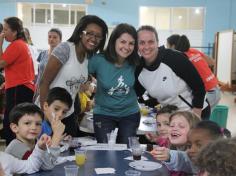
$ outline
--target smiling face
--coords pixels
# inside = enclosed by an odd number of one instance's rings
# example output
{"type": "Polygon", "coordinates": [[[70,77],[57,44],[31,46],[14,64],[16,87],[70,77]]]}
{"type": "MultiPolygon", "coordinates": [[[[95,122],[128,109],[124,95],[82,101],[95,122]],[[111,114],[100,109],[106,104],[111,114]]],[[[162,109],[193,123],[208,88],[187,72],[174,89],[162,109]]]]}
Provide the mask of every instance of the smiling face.
{"type": "Polygon", "coordinates": [[[53,101],[49,106],[47,102],[44,103],[44,111],[45,117],[50,123],[54,117],[55,116],[59,118],[59,120],[61,120],[65,118],[66,114],[69,110],[69,109],[68,105],[58,100],[54,100],[56,101],[53,101]]]}
{"type": "Polygon", "coordinates": [[[156,59],[158,52],[158,42],[156,38],[155,33],[147,30],[142,30],[138,32],[138,49],[140,54],[144,59],[146,63],[150,64],[156,59]]]}
{"type": "Polygon", "coordinates": [[[21,140],[22,142],[29,143],[34,142],[37,138],[41,132],[42,117],[38,114],[36,113],[34,114],[27,114],[20,118],[18,122],[18,124],[11,123],[10,128],[11,126],[11,130],[16,134],[17,139],[21,140]]]}
{"type": "Polygon", "coordinates": [[[184,116],[180,115],[174,115],[170,123],[170,136],[169,134],[170,143],[176,146],[178,146],[185,145],[187,142],[187,136],[190,129],[190,127],[189,123],[184,116]]]}
{"type": "Polygon", "coordinates": [[[9,25],[5,22],[3,26],[3,31],[2,32],[4,33],[5,39],[6,41],[10,42],[14,41],[17,37],[17,32],[12,30],[9,25]]]}
{"type": "Polygon", "coordinates": [[[51,48],[55,48],[61,41],[60,37],[57,32],[52,32],[52,31],[48,33],[48,43],[51,48]]]}
{"type": "Polygon", "coordinates": [[[158,133],[161,137],[168,138],[169,134],[169,122],[170,114],[168,113],[162,113],[164,114],[157,115],[156,120],[158,133]]]}
{"type": "Polygon", "coordinates": [[[196,157],[202,148],[206,146],[210,142],[213,140],[208,131],[204,129],[191,129],[188,135],[188,146],[187,153],[192,162],[194,162],[196,161],[196,157]]]}
{"type": "Polygon", "coordinates": [[[81,38],[81,42],[84,47],[87,51],[92,51],[96,49],[99,45],[102,39],[103,34],[102,33],[102,28],[96,24],[92,23],[90,25],[89,23],[83,32],[82,31],[81,38]]]}
{"type": "Polygon", "coordinates": [[[115,43],[115,50],[118,57],[118,58],[122,60],[126,58],[134,51],[135,41],[133,37],[129,34],[128,33],[124,33],[118,38],[117,39],[115,43]]]}

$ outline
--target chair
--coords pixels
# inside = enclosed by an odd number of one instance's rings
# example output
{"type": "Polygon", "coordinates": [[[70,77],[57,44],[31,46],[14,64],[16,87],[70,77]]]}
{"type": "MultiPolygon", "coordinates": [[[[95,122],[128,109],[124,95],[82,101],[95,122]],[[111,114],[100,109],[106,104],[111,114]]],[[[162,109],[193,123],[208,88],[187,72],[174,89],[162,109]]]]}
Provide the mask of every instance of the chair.
{"type": "Polygon", "coordinates": [[[220,126],[226,128],[228,113],[228,106],[222,105],[216,105],[213,109],[212,114],[211,112],[210,120],[214,121],[215,122],[220,126]]]}

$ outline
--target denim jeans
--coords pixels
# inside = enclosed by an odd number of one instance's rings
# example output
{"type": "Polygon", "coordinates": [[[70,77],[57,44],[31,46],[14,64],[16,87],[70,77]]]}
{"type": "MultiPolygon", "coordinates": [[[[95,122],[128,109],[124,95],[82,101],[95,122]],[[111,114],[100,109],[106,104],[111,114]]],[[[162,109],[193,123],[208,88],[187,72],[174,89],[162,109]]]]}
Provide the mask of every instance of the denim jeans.
{"type": "Polygon", "coordinates": [[[137,113],[122,117],[117,117],[104,115],[98,114],[94,114],[94,128],[95,136],[99,144],[100,143],[106,143],[107,141],[107,133],[109,133],[116,128],[118,128],[118,130],[117,143],[121,143],[128,144],[128,137],[132,136],[136,136],[136,132],[139,125],[140,119],[140,112],[137,113]]]}
{"type": "Polygon", "coordinates": [[[219,87],[218,86],[212,89],[207,92],[207,98],[211,107],[211,110],[213,110],[213,108],[217,105],[221,98],[221,92],[219,87]]]}

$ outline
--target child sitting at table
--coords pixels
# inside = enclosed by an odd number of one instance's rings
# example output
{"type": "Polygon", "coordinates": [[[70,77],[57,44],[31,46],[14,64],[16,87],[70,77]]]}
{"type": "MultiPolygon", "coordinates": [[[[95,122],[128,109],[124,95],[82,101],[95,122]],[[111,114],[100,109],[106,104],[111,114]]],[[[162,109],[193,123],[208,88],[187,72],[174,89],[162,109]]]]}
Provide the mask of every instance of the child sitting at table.
{"type": "Polygon", "coordinates": [[[79,98],[80,110],[80,114],[84,114],[82,113],[87,112],[91,110],[93,110],[92,109],[94,105],[94,101],[93,96],[96,90],[96,79],[89,75],[88,78],[87,82],[85,84],[81,84],[80,89],[78,93],[79,98]]]}
{"type": "MultiPolygon", "coordinates": [[[[43,107],[45,117],[42,124],[42,130],[41,134],[45,133],[50,136],[52,136],[52,141],[56,132],[57,134],[57,130],[62,130],[63,128],[63,133],[65,128],[63,124],[61,122],[60,124],[62,128],[60,129],[54,128],[55,117],[57,117],[60,122],[64,119],[67,113],[70,109],[72,105],[72,100],[71,96],[67,91],[66,89],[59,87],[55,87],[51,89],[50,89],[43,107]],[[52,135],[53,133],[53,137],[52,135]]],[[[58,145],[59,143],[62,138],[58,141],[58,145]]],[[[64,134],[64,138],[65,136],[67,134],[64,134]]]]}
{"type": "MultiPolygon", "coordinates": [[[[170,121],[169,138],[170,144],[168,147],[172,149],[183,151],[185,151],[187,147],[187,135],[190,130],[191,129],[195,127],[200,121],[200,118],[195,114],[189,111],[177,111],[170,116],[170,121]]],[[[186,175],[186,173],[179,171],[170,170],[171,176],[182,176],[186,175]]],[[[156,150],[154,149],[151,153],[155,158],[156,156],[156,150]]],[[[162,160],[162,158],[158,158],[161,160],[162,160]]]]}
{"type": "Polygon", "coordinates": [[[178,108],[175,106],[171,105],[167,105],[163,107],[158,111],[156,116],[157,132],[156,134],[148,133],[145,134],[146,137],[149,141],[154,142],[160,146],[163,146],[168,147],[169,145],[169,138],[168,140],[169,135],[169,131],[170,117],[171,113],[176,112],[178,108]]]}
{"type": "Polygon", "coordinates": [[[200,176],[235,176],[236,172],[236,164],[235,166],[236,160],[236,140],[235,138],[233,139],[223,139],[215,141],[209,144],[201,150],[197,158],[197,163],[196,163],[200,171],[200,176]]]}
{"type": "Polygon", "coordinates": [[[209,121],[201,121],[194,127],[189,131],[188,138],[188,148],[186,152],[182,151],[170,150],[168,148],[162,147],[156,147],[152,153],[153,157],[157,159],[158,160],[165,161],[165,165],[166,165],[168,169],[175,171],[181,171],[190,174],[199,174],[199,170],[196,166],[196,159],[198,155],[202,148],[211,142],[220,138],[226,137],[230,137],[231,136],[230,132],[226,129],[223,129],[216,124],[215,122],[209,121]]]}
{"type": "MultiPolygon", "coordinates": [[[[41,126],[43,118],[43,113],[39,107],[32,103],[21,103],[14,107],[10,113],[9,117],[10,121],[10,127],[16,136],[16,139],[12,140],[5,150],[5,152],[10,154],[17,158],[25,160],[31,155],[35,146],[36,141],[41,131],[41,126]]],[[[51,169],[54,167],[54,163],[56,160],[59,153],[59,148],[54,150],[58,150],[57,152],[45,155],[44,159],[43,157],[43,162],[42,169],[46,170],[51,169]]],[[[58,142],[57,142],[61,137],[63,133],[64,129],[61,125],[59,120],[58,119],[54,124],[55,128],[57,131],[54,136],[52,142],[51,146],[54,147],[58,147],[58,142]]]]}
{"type": "Polygon", "coordinates": [[[3,175],[7,176],[11,176],[14,174],[20,174],[24,173],[31,174],[36,172],[39,171],[40,168],[43,162],[43,159],[47,151],[46,150],[45,152],[47,144],[49,147],[51,144],[51,138],[45,134],[41,136],[41,137],[38,141],[32,153],[28,159],[26,160],[21,160],[12,156],[12,155],[0,151],[0,164],[1,168],[0,175],[3,176],[3,175]]]}

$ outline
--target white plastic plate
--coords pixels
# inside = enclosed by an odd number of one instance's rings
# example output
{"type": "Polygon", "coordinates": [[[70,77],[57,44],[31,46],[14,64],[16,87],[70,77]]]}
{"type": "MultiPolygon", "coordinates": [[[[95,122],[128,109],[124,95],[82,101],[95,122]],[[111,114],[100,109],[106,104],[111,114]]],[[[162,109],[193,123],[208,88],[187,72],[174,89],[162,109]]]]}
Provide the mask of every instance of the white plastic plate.
{"type": "Polygon", "coordinates": [[[135,169],[142,171],[153,171],[162,167],[162,165],[156,162],[148,161],[144,161],[140,160],[142,161],[137,161],[131,162],[130,161],[129,166],[135,169]]]}

